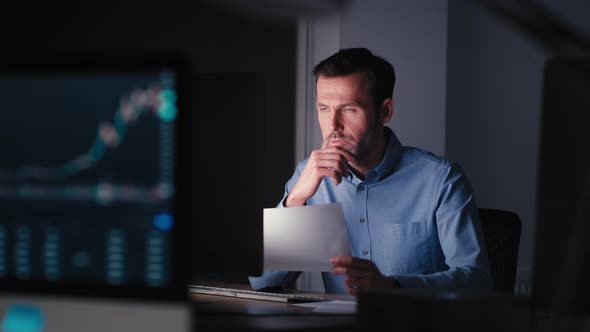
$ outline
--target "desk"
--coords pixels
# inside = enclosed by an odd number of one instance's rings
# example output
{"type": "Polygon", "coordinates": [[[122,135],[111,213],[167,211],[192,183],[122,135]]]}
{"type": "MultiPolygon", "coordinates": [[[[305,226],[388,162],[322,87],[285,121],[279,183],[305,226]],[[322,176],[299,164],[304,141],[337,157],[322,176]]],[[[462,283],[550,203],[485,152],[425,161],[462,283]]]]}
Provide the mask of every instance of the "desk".
{"type": "MultiPolygon", "coordinates": [[[[398,290],[394,291],[370,291],[360,292],[358,299],[359,309],[356,315],[338,314],[316,314],[311,309],[299,307],[284,303],[197,294],[192,294],[195,331],[346,331],[368,332],[391,329],[401,332],[429,331],[482,332],[550,332],[567,330],[580,331],[590,331],[590,317],[574,318],[535,313],[531,312],[530,299],[526,297],[517,297],[501,294],[441,292],[434,290],[398,290]]],[[[347,296],[327,294],[327,298],[335,300],[351,300],[347,296]]],[[[212,284],[212,286],[236,288],[249,288],[245,285],[212,284]]]]}
{"type": "MultiPolygon", "coordinates": [[[[311,308],[304,308],[285,303],[199,294],[190,294],[193,305],[195,331],[202,331],[338,331],[356,331],[356,314],[325,314],[313,312],[311,308]]],[[[350,296],[327,294],[328,299],[339,300],[350,300],[350,296]]],[[[235,288],[243,288],[248,286],[242,285],[215,284],[207,283],[213,286],[235,288]]]]}

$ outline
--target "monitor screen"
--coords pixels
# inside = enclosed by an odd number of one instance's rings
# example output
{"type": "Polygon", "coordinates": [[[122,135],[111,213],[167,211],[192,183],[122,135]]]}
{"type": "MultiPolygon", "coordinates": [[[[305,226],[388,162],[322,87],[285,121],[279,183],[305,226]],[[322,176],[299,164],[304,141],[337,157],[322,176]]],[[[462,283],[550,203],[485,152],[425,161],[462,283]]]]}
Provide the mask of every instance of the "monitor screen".
{"type": "Polygon", "coordinates": [[[183,224],[176,208],[177,188],[176,176],[178,123],[183,111],[181,104],[181,60],[170,56],[77,56],[4,59],[0,68],[0,106],[2,117],[0,124],[0,223],[0,288],[4,290],[27,290],[57,292],[89,293],[100,295],[154,297],[160,298],[183,297],[185,277],[181,236],[183,224]]]}
{"type": "Polygon", "coordinates": [[[590,138],[590,57],[557,57],[549,60],[545,65],[544,78],[541,141],[538,175],[537,200],[537,223],[536,228],[533,295],[535,308],[542,311],[590,315],[590,287],[587,280],[590,276],[590,223],[590,155],[587,151],[590,138]]]}

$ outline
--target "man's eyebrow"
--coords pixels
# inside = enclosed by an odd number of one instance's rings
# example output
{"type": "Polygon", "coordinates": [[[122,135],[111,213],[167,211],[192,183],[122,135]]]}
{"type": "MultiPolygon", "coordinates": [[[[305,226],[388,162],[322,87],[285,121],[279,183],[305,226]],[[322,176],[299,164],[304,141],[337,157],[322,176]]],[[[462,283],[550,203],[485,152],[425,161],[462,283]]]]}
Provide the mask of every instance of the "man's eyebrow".
{"type": "Polygon", "coordinates": [[[338,108],[342,108],[350,106],[357,107],[361,106],[360,105],[360,104],[355,102],[351,102],[351,103],[342,104],[337,106],[338,108]]]}
{"type": "MultiPolygon", "coordinates": [[[[342,108],[350,106],[357,107],[361,106],[359,105],[361,104],[354,102],[350,102],[352,103],[348,103],[337,105],[336,108],[342,108]]],[[[318,107],[328,107],[327,105],[318,102],[316,105],[318,107]]]]}

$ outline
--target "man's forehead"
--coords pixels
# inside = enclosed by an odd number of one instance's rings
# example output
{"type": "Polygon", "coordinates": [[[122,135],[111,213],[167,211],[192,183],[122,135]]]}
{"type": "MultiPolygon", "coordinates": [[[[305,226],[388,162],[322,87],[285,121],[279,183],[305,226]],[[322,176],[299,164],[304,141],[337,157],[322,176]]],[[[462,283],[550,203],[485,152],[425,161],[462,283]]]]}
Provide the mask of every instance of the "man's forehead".
{"type": "Polygon", "coordinates": [[[319,76],[317,82],[316,91],[318,99],[318,102],[323,99],[330,99],[337,98],[335,99],[347,98],[358,99],[359,102],[364,102],[368,99],[372,99],[370,92],[370,85],[365,73],[353,73],[353,74],[342,76],[319,76]]]}

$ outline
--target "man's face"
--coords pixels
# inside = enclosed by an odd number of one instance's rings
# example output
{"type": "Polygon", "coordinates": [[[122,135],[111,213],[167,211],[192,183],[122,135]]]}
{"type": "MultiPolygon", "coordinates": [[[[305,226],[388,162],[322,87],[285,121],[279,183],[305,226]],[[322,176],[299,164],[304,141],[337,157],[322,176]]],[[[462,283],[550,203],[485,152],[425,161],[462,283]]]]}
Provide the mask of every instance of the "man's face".
{"type": "Polygon", "coordinates": [[[369,91],[370,85],[365,73],[355,73],[345,76],[333,77],[319,76],[317,82],[317,107],[319,123],[324,141],[323,147],[336,146],[348,151],[362,161],[376,145],[380,133],[383,129],[384,120],[381,112],[375,109],[375,103],[369,91]]]}

